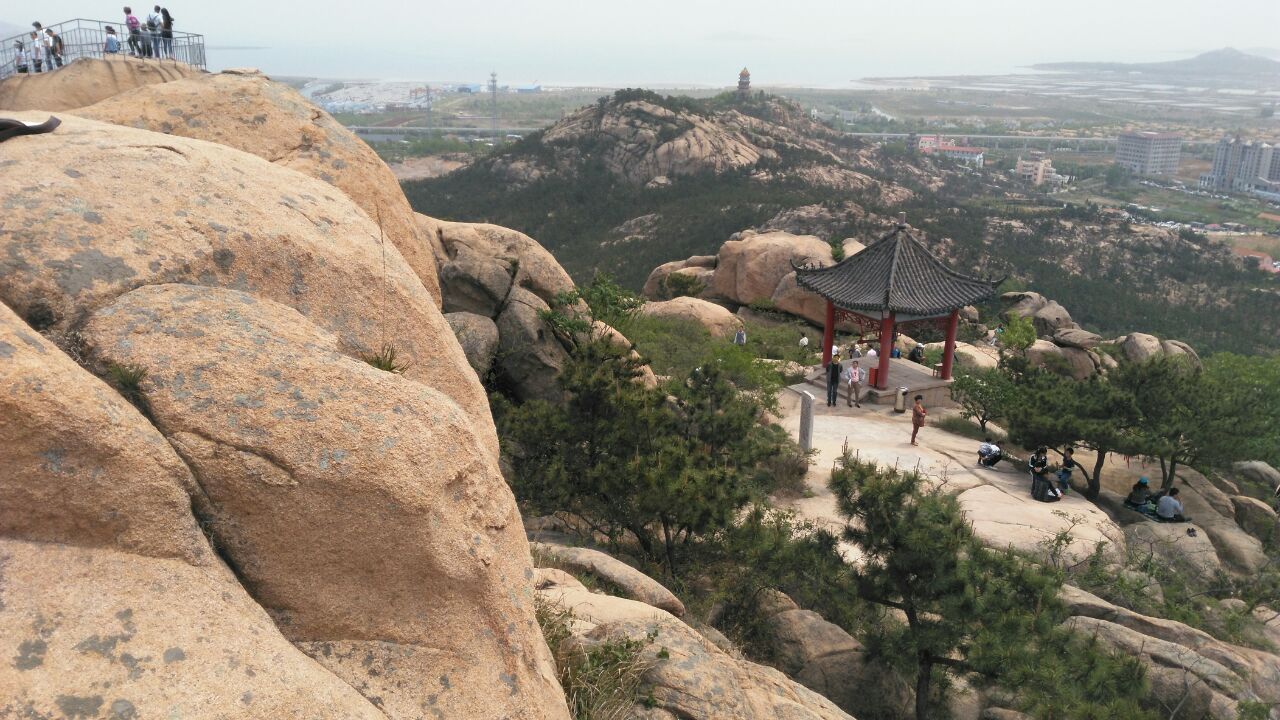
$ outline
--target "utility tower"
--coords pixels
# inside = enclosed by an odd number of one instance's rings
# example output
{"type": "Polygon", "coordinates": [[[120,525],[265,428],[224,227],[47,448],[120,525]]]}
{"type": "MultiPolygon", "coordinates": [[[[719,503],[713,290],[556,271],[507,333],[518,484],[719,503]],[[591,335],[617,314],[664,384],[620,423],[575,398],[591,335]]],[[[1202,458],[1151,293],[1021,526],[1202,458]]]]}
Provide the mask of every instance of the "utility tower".
{"type": "Polygon", "coordinates": [[[489,88],[491,103],[491,130],[495,145],[498,140],[498,87],[496,70],[490,74],[489,88]]]}

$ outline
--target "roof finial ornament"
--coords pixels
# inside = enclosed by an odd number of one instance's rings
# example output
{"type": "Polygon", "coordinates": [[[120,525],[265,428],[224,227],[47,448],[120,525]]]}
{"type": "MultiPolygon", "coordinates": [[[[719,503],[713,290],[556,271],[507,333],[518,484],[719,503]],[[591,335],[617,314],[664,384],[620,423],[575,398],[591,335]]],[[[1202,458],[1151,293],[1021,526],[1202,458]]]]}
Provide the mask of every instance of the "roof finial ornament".
{"type": "Polygon", "coordinates": [[[898,212],[898,227],[903,228],[908,227],[908,225],[905,212],[898,212]]]}

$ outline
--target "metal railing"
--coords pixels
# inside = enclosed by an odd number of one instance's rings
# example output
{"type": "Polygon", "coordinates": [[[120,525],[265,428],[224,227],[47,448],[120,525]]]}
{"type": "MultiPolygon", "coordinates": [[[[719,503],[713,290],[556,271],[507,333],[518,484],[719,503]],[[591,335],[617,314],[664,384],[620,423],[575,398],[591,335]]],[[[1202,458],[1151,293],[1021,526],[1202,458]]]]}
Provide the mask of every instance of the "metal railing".
{"type": "MultiPolygon", "coordinates": [[[[164,37],[161,30],[149,31],[144,23],[139,35],[131,35],[123,22],[111,22],[78,18],[45,27],[53,30],[63,41],[62,62],[63,67],[78,59],[120,56],[132,56],[155,62],[168,63],[181,63],[202,69],[207,68],[204,35],[173,30],[170,37],[164,37]],[[107,33],[104,29],[109,26],[114,27],[120,50],[114,53],[107,52],[107,33]]],[[[32,48],[32,39],[28,32],[0,40],[0,80],[18,72],[15,42],[20,40],[27,49],[28,72],[35,72],[31,58],[37,51],[41,59],[45,59],[43,39],[32,48]]],[[[50,68],[46,62],[42,72],[58,71],[59,67],[50,68]]]]}

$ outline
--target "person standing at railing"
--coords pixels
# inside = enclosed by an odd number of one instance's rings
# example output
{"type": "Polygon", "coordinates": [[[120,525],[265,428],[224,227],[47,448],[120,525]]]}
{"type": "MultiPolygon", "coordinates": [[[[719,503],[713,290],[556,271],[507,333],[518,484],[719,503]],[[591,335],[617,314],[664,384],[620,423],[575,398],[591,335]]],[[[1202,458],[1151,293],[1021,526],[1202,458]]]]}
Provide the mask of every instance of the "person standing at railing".
{"type": "Polygon", "coordinates": [[[107,25],[104,29],[106,36],[103,48],[104,54],[118,54],[120,51],[120,43],[118,39],[116,31],[113,26],[107,25]]]}
{"type": "Polygon", "coordinates": [[[158,59],[161,57],[161,36],[160,29],[161,23],[160,6],[156,5],[151,13],[146,16],[146,25],[154,57],[158,59]]]}
{"type": "Polygon", "coordinates": [[[30,34],[30,38],[28,42],[28,47],[30,54],[32,70],[33,74],[42,72],[43,66],[43,54],[42,49],[43,45],[40,40],[37,32],[33,30],[30,34]]]}
{"type": "Polygon", "coordinates": [[[29,74],[29,56],[24,44],[21,40],[15,40],[14,44],[16,72],[20,74],[29,74]]]}
{"type": "Polygon", "coordinates": [[[64,44],[60,35],[55,32],[52,28],[45,28],[45,40],[48,54],[46,60],[47,66],[50,70],[54,69],[54,64],[56,61],[56,68],[62,68],[64,61],[64,44]]]}
{"type": "Polygon", "coordinates": [[[173,28],[174,20],[167,8],[159,8],[161,15],[161,33],[165,56],[171,59],[175,59],[173,47],[173,28]]]}
{"type": "Polygon", "coordinates": [[[130,50],[130,55],[134,57],[142,57],[142,34],[140,28],[141,24],[137,17],[132,14],[131,7],[125,6],[123,9],[125,16],[125,23],[129,36],[128,43],[130,50]]]}

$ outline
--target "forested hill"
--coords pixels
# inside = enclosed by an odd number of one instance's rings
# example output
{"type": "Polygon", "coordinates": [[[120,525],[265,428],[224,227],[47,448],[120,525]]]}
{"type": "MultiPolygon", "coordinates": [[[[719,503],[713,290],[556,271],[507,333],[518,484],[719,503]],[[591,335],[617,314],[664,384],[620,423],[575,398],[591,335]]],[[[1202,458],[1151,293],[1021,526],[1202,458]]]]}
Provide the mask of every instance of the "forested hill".
{"type": "Polygon", "coordinates": [[[998,174],[972,171],[946,160],[920,156],[901,145],[871,145],[836,134],[785,100],[760,94],[744,99],[728,93],[708,100],[660,96],[644,90],[623,90],[471,166],[439,178],[405,183],[405,191],[416,210],[435,217],[490,222],[525,231],[545,245],[580,283],[599,271],[611,272],[623,284],[637,290],[655,265],[696,254],[713,254],[732,233],[758,227],[813,234],[836,244],[846,236],[869,242],[902,210],[940,254],[959,270],[1010,276],[1010,286],[1030,287],[1064,303],[1080,323],[1105,335],[1140,330],[1185,340],[1207,351],[1265,352],[1280,349],[1280,289],[1272,279],[1246,267],[1223,246],[1196,235],[1130,225],[1097,209],[1023,200],[998,174]]]}

